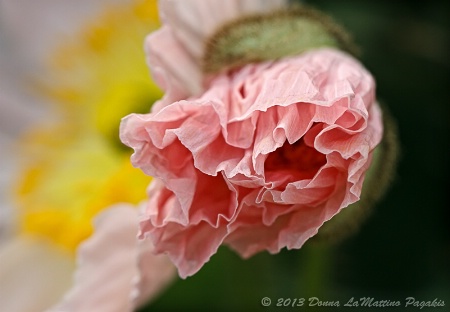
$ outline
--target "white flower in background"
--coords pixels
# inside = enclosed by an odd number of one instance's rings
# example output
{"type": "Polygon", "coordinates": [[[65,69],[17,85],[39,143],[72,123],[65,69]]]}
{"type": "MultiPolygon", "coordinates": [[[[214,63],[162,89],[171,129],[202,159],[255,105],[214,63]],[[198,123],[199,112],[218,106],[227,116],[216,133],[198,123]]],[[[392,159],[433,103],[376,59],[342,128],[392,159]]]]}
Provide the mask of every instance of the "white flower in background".
{"type": "Polygon", "coordinates": [[[75,267],[75,250],[79,250],[79,268],[74,279],[84,281],[67,294],[64,309],[68,311],[130,311],[154,296],[173,278],[175,270],[165,257],[156,257],[151,254],[152,246],[137,241],[137,209],[133,207],[146,197],[145,190],[150,180],[143,177],[129,162],[130,152],[118,141],[118,128],[121,117],[134,110],[147,111],[153,102],[161,96],[161,92],[150,79],[146,65],[142,45],[144,36],[158,26],[156,1],[112,1],[0,0],[0,54],[1,178],[2,202],[0,206],[0,311],[42,311],[54,305],[71,286],[75,267]],[[87,289],[100,287],[106,276],[117,277],[101,291],[91,292],[88,300],[72,303],[87,289]],[[114,307],[109,307],[107,297],[116,299],[114,307]],[[94,218],[96,223],[96,233],[86,241],[92,233],[94,218]]]}

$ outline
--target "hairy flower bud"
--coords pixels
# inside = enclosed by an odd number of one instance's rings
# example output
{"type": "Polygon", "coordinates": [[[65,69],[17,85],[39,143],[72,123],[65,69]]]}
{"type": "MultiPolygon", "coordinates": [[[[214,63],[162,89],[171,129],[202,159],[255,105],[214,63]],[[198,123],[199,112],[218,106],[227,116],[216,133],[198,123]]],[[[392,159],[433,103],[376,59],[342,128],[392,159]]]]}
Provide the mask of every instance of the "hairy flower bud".
{"type": "Polygon", "coordinates": [[[203,68],[206,73],[214,73],[224,69],[233,68],[250,63],[277,59],[288,56],[296,55],[315,48],[332,47],[346,51],[352,54],[357,54],[357,50],[348,33],[331,18],[322,12],[305,6],[295,6],[290,8],[270,13],[245,16],[224,25],[207,41],[203,64],[203,68]]]}

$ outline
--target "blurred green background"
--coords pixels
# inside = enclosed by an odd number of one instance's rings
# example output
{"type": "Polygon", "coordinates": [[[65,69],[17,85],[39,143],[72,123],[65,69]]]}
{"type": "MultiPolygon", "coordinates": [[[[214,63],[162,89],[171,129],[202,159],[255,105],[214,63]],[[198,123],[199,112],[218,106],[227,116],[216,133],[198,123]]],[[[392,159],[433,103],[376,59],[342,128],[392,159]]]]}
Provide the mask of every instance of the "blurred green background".
{"type": "Polygon", "coordinates": [[[372,297],[376,300],[400,300],[402,307],[381,309],[384,311],[404,311],[405,297],[413,297],[421,301],[444,300],[446,306],[442,308],[425,308],[421,311],[450,311],[450,239],[449,186],[449,86],[449,20],[449,2],[443,0],[411,2],[395,1],[319,1],[304,1],[331,15],[350,32],[362,50],[362,61],[376,78],[378,97],[388,105],[398,124],[402,151],[396,179],[387,195],[375,208],[358,233],[340,244],[328,247],[307,244],[301,250],[284,251],[277,255],[262,253],[248,260],[243,260],[225,246],[195,276],[174,282],[156,301],[141,311],[260,311],[296,310],[333,311],[337,308],[275,307],[278,298],[307,298],[315,296],[324,301],[340,300],[340,310],[370,311],[378,308],[346,308],[341,306],[351,298],[372,297]],[[264,296],[272,299],[271,307],[262,307],[261,300],[264,296]]]}

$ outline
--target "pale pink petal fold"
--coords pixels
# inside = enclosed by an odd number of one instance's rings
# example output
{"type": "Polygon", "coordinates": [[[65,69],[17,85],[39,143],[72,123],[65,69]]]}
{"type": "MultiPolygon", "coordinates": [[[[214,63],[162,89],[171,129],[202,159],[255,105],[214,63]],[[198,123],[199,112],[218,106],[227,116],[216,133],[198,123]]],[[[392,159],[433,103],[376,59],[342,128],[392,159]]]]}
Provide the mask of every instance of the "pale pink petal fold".
{"type": "Polygon", "coordinates": [[[155,80],[165,92],[164,98],[156,103],[152,109],[156,111],[173,102],[187,98],[193,95],[200,95],[205,88],[201,68],[201,62],[206,41],[223,25],[243,16],[259,13],[269,12],[287,6],[288,0],[229,0],[225,1],[219,0],[159,0],[159,7],[162,20],[164,25],[161,29],[149,35],[145,41],[145,48],[149,67],[155,80]]]}
{"type": "Polygon", "coordinates": [[[161,291],[174,277],[174,267],[165,255],[154,256],[152,246],[147,242],[138,241],[137,237],[138,227],[138,214],[135,208],[125,204],[119,204],[103,212],[96,220],[96,230],[92,237],[79,246],[79,267],[75,276],[75,285],[66,295],[60,304],[51,309],[52,312],[83,312],[87,311],[106,312],[118,312],[133,311],[137,306],[151,299],[161,291]]]}
{"type": "Polygon", "coordinates": [[[256,64],[249,64],[230,73],[224,73],[215,78],[202,96],[176,102],[146,115],[131,115],[124,118],[121,127],[121,140],[135,150],[131,162],[146,173],[160,179],[150,189],[145,215],[141,223],[142,236],[151,239],[158,253],[166,252],[177,266],[182,277],[192,275],[206,262],[223,242],[246,258],[263,249],[275,254],[282,248],[299,248],[339,211],[359,199],[365,174],[371,164],[372,154],[381,140],[383,132],[381,111],[375,100],[375,82],[369,72],[356,60],[347,54],[333,49],[318,49],[293,57],[256,64]]]}
{"type": "Polygon", "coordinates": [[[163,22],[168,24],[174,31],[176,36],[185,47],[189,54],[198,60],[203,56],[205,40],[215,32],[221,26],[226,23],[242,16],[258,13],[270,12],[280,8],[286,6],[287,0],[229,0],[225,1],[219,0],[160,0],[159,2],[161,15],[163,22]]]}
{"type": "Polygon", "coordinates": [[[198,62],[189,54],[184,51],[184,48],[178,40],[174,37],[173,30],[167,26],[163,26],[161,29],[153,33],[145,39],[145,49],[147,57],[147,63],[152,70],[151,71],[154,80],[165,92],[164,97],[153,105],[152,110],[156,111],[165,106],[175,101],[181,100],[200,93],[203,89],[202,82],[202,74],[198,62]]]}

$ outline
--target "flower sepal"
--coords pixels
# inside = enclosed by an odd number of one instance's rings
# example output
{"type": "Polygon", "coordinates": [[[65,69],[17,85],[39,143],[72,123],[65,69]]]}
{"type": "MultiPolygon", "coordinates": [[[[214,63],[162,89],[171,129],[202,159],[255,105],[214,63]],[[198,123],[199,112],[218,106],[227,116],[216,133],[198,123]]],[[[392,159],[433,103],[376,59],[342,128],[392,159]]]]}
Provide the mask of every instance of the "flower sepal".
{"type": "Polygon", "coordinates": [[[330,17],[320,11],[304,6],[292,6],[270,13],[247,15],[227,23],[217,30],[209,39],[206,44],[203,62],[203,71],[210,74],[219,72],[223,70],[242,66],[249,63],[260,62],[268,60],[273,60],[289,56],[297,55],[309,50],[318,48],[329,47],[340,49],[355,55],[359,54],[348,33],[330,17]]]}

